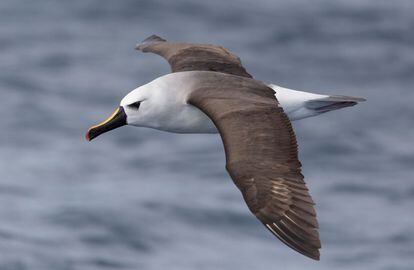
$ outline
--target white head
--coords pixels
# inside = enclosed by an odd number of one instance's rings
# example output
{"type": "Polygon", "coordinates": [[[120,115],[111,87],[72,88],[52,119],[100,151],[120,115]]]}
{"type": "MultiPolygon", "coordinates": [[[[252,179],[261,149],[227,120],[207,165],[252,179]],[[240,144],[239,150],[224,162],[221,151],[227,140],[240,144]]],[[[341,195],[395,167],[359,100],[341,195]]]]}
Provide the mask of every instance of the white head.
{"type": "Polygon", "coordinates": [[[214,125],[204,113],[192,106],[187,106],[187,98],[193,86],[194,82],[191,72],[180,72],[164,75],[149,83],[139,87],[130,92],[121,100],[120,105],[108,119],[97,125],[90,128],[86,136],[87,140],[91,140],[99,135],[116,128],[125,125],[131,125],[141,127],[148,127],[171,132],[184,133],[206,133],[216,132],[214,125]]]}
{"type": "Polygon", "coordinates": [[[142,126],[153,127],[157,124],[157,119],[159,115],[160,100],[155,97],[158,93],[157,89],[152,89],[151,84],[145,85],[135,89],[129,93],[121,100],[120,105],[108,119],[90,128],[85,136],[89,141],[106,132],[124,125],[142,126]]]}

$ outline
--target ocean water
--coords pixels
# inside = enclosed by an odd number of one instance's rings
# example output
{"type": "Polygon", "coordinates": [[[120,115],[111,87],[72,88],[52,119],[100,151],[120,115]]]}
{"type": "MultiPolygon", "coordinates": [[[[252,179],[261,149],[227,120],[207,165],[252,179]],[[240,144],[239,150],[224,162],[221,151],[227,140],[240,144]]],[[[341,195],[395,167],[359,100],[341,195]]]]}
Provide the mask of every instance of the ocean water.
{"type": "Polygon", "coordinates": [[[197,1],[125,0],[119,1],[87,0],[55,1],[1,0],[0,7],[0,270],[147,269],[314,269],[393,270],[414,269],[414,143],[414,2],[410,0],[315,0],[197,1]],[[295,89],[365,97],[368,101],[358,106],[293,123],[299,142],[304,175],[317,206],[322,244],[321,261],[313,261],[291,250],[277,240],[250,214],[239,192],[225,171],[223,147],[218,135],[175,135],[148,129],[125,127],[102,136],[90,143],[83,138],[87,128],[109,115],[123,96],[131,90],[169,71],[166,62],[158,56],[134,51],[134,45],[153,33],[171,40],[221,44],[239,55],[249,72],[260,80],[295,89]]]}

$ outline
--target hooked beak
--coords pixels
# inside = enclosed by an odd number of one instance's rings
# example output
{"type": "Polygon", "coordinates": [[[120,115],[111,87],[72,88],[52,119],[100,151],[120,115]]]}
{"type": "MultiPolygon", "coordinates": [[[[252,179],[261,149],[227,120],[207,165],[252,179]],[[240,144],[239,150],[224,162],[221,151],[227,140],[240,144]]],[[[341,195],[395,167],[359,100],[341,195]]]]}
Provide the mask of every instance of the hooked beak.
{"type": "Polygon", "coordinates": [[[90,128],[89,129],[86,135],[86,139],[89,141],[104,133],[109,131],[127,124],[127,117],[124,110],[122,106],[119,106],[113,113],[109,118],[102,122],[90,128]]]}

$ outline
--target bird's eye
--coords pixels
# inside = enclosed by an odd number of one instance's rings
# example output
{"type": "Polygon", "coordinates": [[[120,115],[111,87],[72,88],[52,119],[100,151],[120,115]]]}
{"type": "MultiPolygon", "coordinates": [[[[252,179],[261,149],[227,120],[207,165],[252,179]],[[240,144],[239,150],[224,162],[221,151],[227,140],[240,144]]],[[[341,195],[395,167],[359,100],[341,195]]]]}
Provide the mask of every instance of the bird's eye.
{"type": "Polygon", "coordinates": [[[135,110],[138,110],[140,105],[140,104],[139,100],[138,102],[134,102],[134,103],[128,105],[128,107],[129,107],[135,110]]]}

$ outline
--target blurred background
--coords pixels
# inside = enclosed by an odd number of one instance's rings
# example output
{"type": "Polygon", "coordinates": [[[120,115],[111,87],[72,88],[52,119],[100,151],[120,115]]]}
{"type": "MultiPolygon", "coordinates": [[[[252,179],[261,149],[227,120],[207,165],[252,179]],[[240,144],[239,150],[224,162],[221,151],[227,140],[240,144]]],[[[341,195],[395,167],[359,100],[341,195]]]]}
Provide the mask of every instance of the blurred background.
{"type": "Polygon", "coordinates": [[[410,0],[385,1],[381,0],[303,0],[281,1],[270,0],[210,1],[110,0],[34,1],[1,0],[0,7],[0,270],[152,269],[414,269],[414,182],[412,178],[414,161],[414,106],[414,2],[410,0]],[[275,238],[250,214],[239,192],[225,171],[223,149],[218,135],[174,135],[153,130],[124,127],[100,137],[91,143],[86,142],[84,135],[89,126],[107,117],[118,105],[121,98],[131,90],[169,72],[168,64],[159,56],[139,53],[132,48],[152,33],[170,40],[219,44],[238,54],[248,71],[260,80],[290,88],[325,93],[365,97],[368,101],[358,106],[294,123],[305,177],[317,206],[322,243],[321,262],[315,262],[291,250],[275,238]]]}

